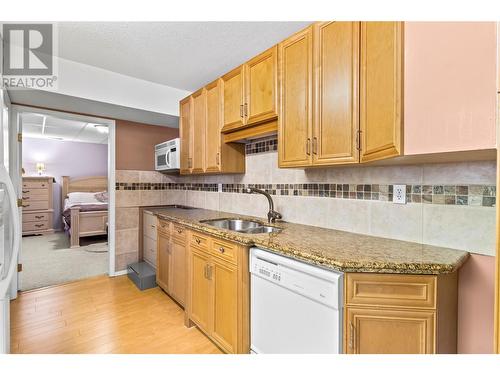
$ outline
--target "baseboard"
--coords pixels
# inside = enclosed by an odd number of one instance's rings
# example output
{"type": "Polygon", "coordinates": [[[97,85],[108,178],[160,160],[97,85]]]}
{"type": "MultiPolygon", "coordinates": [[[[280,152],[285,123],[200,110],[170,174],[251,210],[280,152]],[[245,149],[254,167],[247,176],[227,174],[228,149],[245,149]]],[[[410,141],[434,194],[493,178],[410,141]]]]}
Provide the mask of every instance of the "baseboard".
{"type": "Polygon", "coordinates": [[[127,274],[127,270],[120,270],[122,271],[117,271],[112,275],[110,276],[113,277],[125,275],[127,274]]]}

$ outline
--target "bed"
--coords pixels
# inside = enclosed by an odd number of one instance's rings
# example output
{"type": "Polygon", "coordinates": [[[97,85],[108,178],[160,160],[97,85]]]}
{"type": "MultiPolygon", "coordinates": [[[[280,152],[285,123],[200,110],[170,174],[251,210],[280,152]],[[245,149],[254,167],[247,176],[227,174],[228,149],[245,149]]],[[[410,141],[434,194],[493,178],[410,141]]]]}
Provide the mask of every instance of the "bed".
{"type": "Polygon", "coordinates": [[[107,200],[103,201],[90,203],[86,202],[76,202],[72,200],[76,194],[70,193],[98,193],[107,191],[107,177],[103,176],[80,178],[74,178],[72,179],[68,176],[62,176],[61,202],[63,221],[66,230],[69,234],[70,238],[70,247],[75,248],[80,246],[80,238],[85,237],[107,234],[108,220],[108,207],[107,200]]]}

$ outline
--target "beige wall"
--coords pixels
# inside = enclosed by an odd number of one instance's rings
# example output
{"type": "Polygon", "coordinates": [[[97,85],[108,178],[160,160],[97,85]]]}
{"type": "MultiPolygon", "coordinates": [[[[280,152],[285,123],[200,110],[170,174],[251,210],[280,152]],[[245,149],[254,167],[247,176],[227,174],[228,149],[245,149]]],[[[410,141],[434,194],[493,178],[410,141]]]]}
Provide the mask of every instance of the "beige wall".
{"type": "Polygon", "coordinates": [[[116,170],[135,170],[154,171],[155,167],[154,160],[154,146],[165,141],[178,137],[178,129],[161,126],[157,126],[137,123],[123,120],[116,120],[116,170]]]}

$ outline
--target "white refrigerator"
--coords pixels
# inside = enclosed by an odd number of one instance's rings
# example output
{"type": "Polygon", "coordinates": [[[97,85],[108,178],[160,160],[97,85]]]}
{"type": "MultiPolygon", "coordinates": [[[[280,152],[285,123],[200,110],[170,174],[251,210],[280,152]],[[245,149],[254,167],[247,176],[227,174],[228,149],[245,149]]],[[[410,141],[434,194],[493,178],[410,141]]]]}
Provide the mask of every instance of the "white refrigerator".
{"type": "Polygon", "coordinates": [[[17,267],[21,236],[21,231],[19,209],[17,203],[17,194],[8,171],[9,165],[9,154],[12,150],[9,146],[11,142],[9,118],[9,103],[6,91],[0,89],[0,122],[1,126],[0,137],[0,250],[0,353],[10,353],[10,300],[16,297],[17,293],[17,267]]]}

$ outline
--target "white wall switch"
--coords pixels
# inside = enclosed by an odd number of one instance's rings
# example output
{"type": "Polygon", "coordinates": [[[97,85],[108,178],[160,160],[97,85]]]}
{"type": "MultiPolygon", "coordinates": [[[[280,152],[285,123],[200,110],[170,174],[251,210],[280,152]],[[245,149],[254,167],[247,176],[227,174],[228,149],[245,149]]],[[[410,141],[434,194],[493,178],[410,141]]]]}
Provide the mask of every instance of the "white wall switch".
{"type": "Polygon", "coordinates": [[[406,185],[393,185],[393,202],[395,203],[402,204],[406,204],[406,185]]]}

